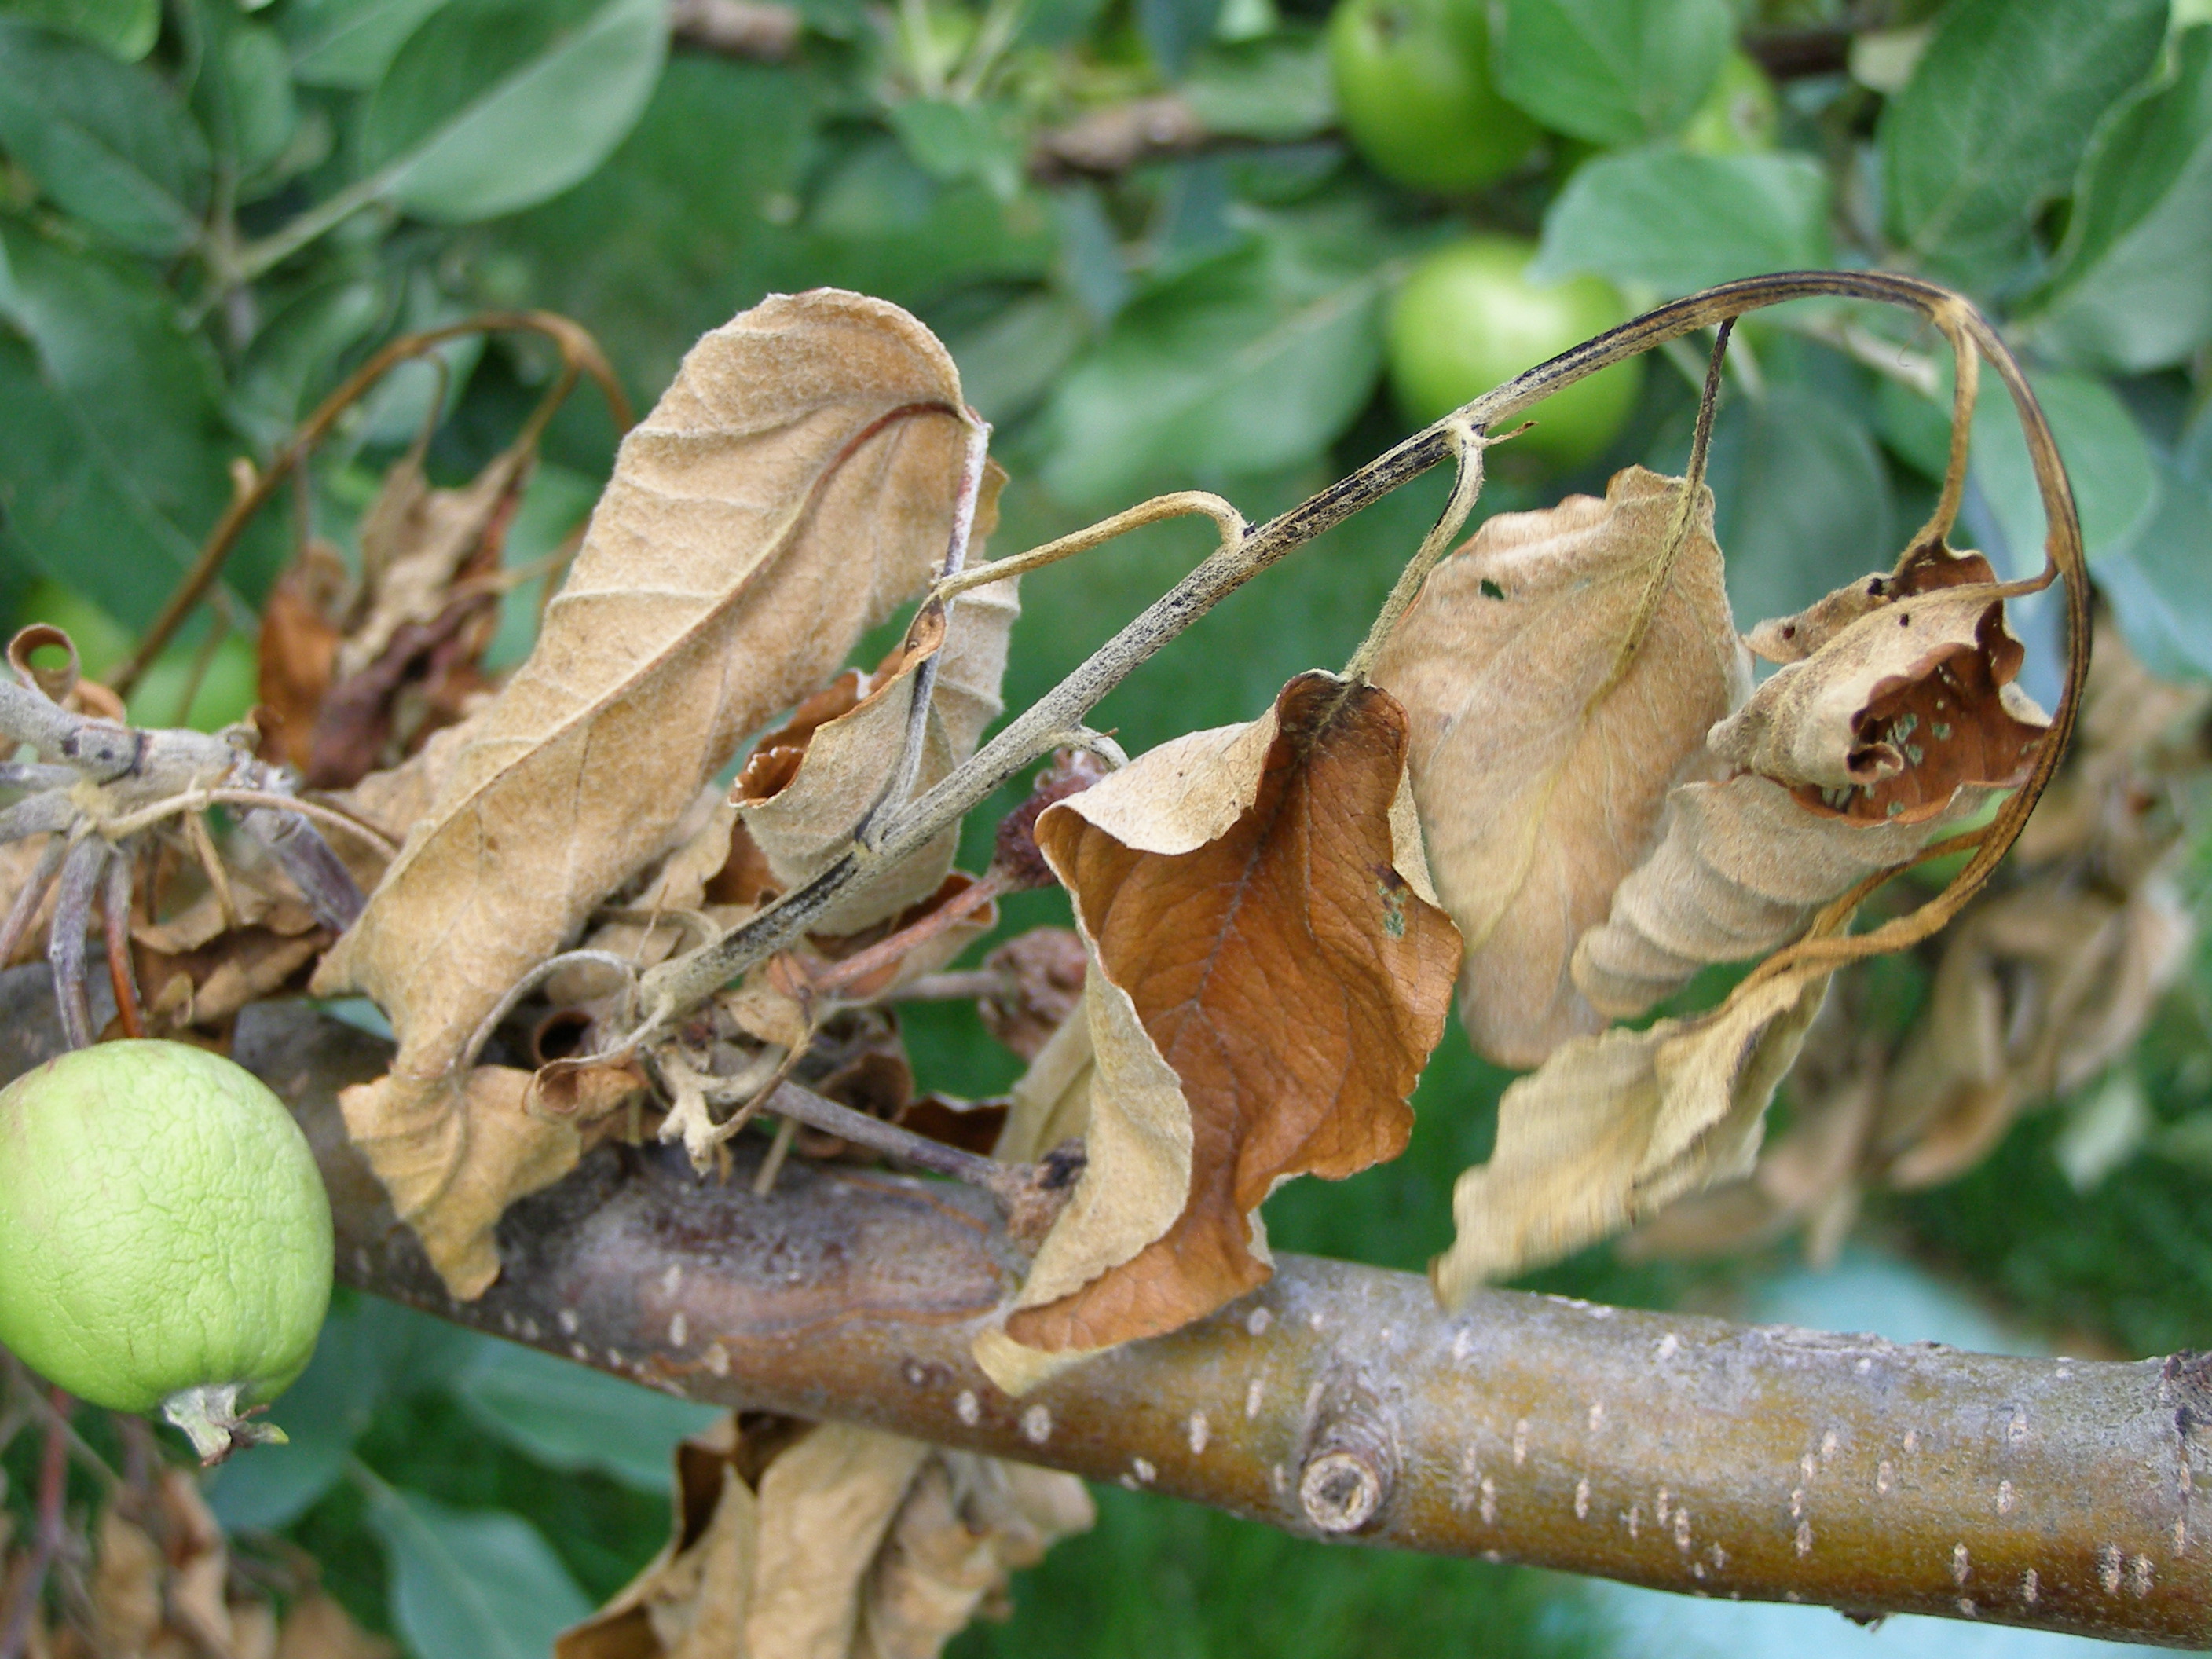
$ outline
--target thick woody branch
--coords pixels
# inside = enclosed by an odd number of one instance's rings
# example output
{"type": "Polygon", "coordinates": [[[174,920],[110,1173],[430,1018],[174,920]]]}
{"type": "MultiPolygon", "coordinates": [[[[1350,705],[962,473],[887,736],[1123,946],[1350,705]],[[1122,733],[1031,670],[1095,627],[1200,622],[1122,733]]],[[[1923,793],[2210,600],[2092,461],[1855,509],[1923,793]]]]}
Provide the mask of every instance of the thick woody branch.
{"type": "MultiPolygon", "coordinates": [[[[2187,1356],[2131,1364],[2027,1360],[1492,1291],[1447,1316],[1417,1277],[1286,1255],[1269,1285],[1183,1332],[1105,1355],[1018,1401],[997,1393],[969,1358],[969,1340],[1018,1281],[1023,1265],[981,1195],[942,1184],[841,1169],[787,1169],[770,1197],[755,1197],[746,1174],[702,1184],[673,1152],[605,1148],[557,1188],[514,1206],[500,1227],[503,1275],[478,1302],[453,1302],[343,1135],[334,1093],[386,1067],[383,1043],[301,1009],[260,1006],[240,1019],[237,1055],[294,1104],[317,1150],[337,1216],[339,1274],[357,1287],[691,1398],[848,1421],[1176,1495],[1311,1535],[1528,1563],[1697,1595],[1830,1604],[1862,1616],[1910,1611],[2189,1647],[2212,1643],[2212,1361],[2187,1356]]],[[[57,1048],[44,976],[22,971],[0,979],[0,1073],[14,1073],[57,1048]]]]}

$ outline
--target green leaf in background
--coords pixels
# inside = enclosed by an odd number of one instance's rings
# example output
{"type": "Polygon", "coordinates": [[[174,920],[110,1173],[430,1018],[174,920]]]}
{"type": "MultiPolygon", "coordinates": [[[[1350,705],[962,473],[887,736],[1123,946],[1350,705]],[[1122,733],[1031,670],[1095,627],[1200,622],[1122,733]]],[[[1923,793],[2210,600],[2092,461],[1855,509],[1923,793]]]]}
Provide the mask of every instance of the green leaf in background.
{"type": "Polygon", "coordinates": [[[1179,90],[1208,132],[1279,143],[1309,137],[1325,131],[1337,118],[1323,38],[1319,35],[1285,33],[1207,52],[1194,65],[1179,90]]]}
{"type": "Polygon", "coordinates": [[[2212,481],[2191,475],[2161,456],[2154,459],[2158,486],[2155,502],[2131,534],[2104,550],[2093,568],[2097,585],[2110,601],[2129,645],[2153,673],[2176,679],[2212,678],[2212,481]]]}
{"type": "Polygon", "coordinates": [[[2044,203],[2069,188],[2095,120],[2150,69],[2166,31],[2168,0],[1959,0],[1942,13],[1908,84],[1884,112],[1878,132],[1890,233],[1914,263],[1939,278],[1984,290],[2002,283],[2027,255],[2031,222],[2044,203]]]}
{"type": "Polygon", "coordinates": [[[389,1555],[392,1622],[418,1659],[544,1659],[557,1633],[590,1613],[591,1605],[538,1533],[518,1516],[497,1511],[458,1511],[416,1493],[380,1486],[373,1488],[367,1519],[389,1555]]]}
{"type": "Polygon", "coordinates": [[[963,395],[987,421],[1003,425],[1035,406],[1083,343],[1089,331],[1082,309],[1069,296],[1042,291],[1023,296],[999,307],[989,321],[947,340],[959,368],[963,395]]]}
{"type": "Polygon", "coordinates": [[[212,1508],[227,1529],[283,1528],[307,1510],[345,1474],[348,1455],[404,1371],[409,1386],[422,1387],[424,1367],[409,1363],[422,1357],[424,1327],[453,1331],[389,1302],[362,1297],[333,1311],[325,1323],[310,1366],[284,1395],[277,1416],[289,1437],[286,1444],[260,1448],[227,1462],[208,1478],[207,1493],[212,1508]]]}
{"type": "Polygon", "coordinates": [[[238,22],[226,31],[210,74],[202,77],[220,100],[221,116],[207,124],[219,150],[226,150],[238,175],[252,179],[277,161],[293,139],[300,121],[289,58],[280,37],[271,28],[257,23],[238,22]]]}
{"type": "Polygon", "coordinates": [[[27,24],[0,17],[0,144],[29,172],[55,204],[98,233],[137,252],[168,256],[189,246],[197,235],[210,181],[207,144],[169,86],[152,71],[27,24]]]}
{"type": "MultiPolygon", "coordinates": [[[[0,307],[0,501],[9,555],[83,594],[134,630],[147,626],[229,497],[228,462],[243,449],[223,420],[216,364],[204,342],[178,325],[168,298],[137,265],[71,251],[9,226],[1,238],[12,281],[0,307]]],[[[269,561],[248,555],[231,572],[250,588],[269,574],[269,561]]]]}
{"type": "MultiPolygon", "coordinates": [[[[1716,421],[1708,474],[1716,498],[1716,534],[1725,556],[1728,592],[1737,625],[1747,631],[1762,619],[1790,614],[1868,572],[1889,567],[1898,556],[1897,527],[1887,475],[1871,434],[1844,400],[1817,383],[1778,378],[1768,384],[1764,398],[1737,398],[1724,404],[1716,421]]],[[[1653,465],[1678,473],[1687,451],[1686,426],[1654,454],[1653,465]]]]}
{"type": "Polygon", "coordinates": [[[982,181],[1000,200],[1011,199],[1020,189],[1024,156],[1018,137],[1000,112],[987,106],[917,98],[892,106],[888,119],[910,156],[927,173],[944,183],[954,183],[971,178],[982,181]]]}
{"type": "Polygon", "coordinates": [[[1367,402],[1380,369],[1382,272],[1371,266],[1310,256],[1283,234],[1258,235],[1130,304],[1108,333],[1062,378],[1047,412],[1053,451],[1043,471],[1046,486],[1069,502],[1100,502],[1137,495],[1146,482],[1167,474],[1215,478],[1293,465],[1318,456],[1367,402]]]}
{"type": "Polygon", "coordinates": [[[592,173],[629,132],[650,98],[665,53],[667,29],[664,0],[450,0],[405,40],[370,97],[363,124],[363,163],[382,182],[380,193],[424,219],[464,223],[513,211],[556,195],[592,173]]]}
{"type": "Polygon", "coordinates": [[[19,19],[73,36],[99,48],[122,62],[136,62],[149,52],[160,32],[161,0],[0,0],[0,18],[19,19]]]}
{"type": "Polygon", "coordinates": [[[1195,49],[1212,36],[1222,9],[1223,0],[1135,0],[1135,19],[1139,33],[1161,72],[1171,79],[1180,76],[1195,49]]]}
{"type": "Polygon", "coordinates": [[[407,37],[446,0],[290,0],[277,14],[296,79],[304,84],[363,91],[375,85],[407,37]]]}
{"type": "Polygon", "coordinates": [[[678,1440],[705,1430],[722,1414],[714,1408],[678,1400],[568,1361],[514,1344],[493,1341],[483,1344],[457,1381],[456,1395],[477,1421],[542,1464],[561,1470],[596,1469],[642,1492],[664,1492],[672,1482],[672,1455],[678,1440]]]}
{"type": "MultiPolygon", "coordinates": [[[[2130,541],[2157,505],[2159,482],[2155,458],[2141,428],[2111,387],[2101,380],[2078,374],[2045,373],[2029,376],[2071,480],[2086,551],[2094,574],[2103,554],[2130,541]]],[[[1973,424],[1971,476],[2008,542],[2013,576],[2030,576],[2043,568],[2044,515],[2032,468],[2009,397],[1985,376],[1973,424]]]]}
{"type": "Polygon", "coordinates": [[[2180,362],[2212,335],[2212,27],[2198,26],[2179,37],[2173,77],[2144,93],[2104,125],[2083,167],[2058,271],[2042,314],[2031,326],[2034,340],[2046,350],[2090,366],[2136,374],[2180,362]]]}
{"type": "Polygon", "coordinates": [[[1773,270],[1822,266],[1832,258],[1827,225],[1829,187],[1826,172],[1809,156],[1784,154],[1713,157],[1654,147],[1594,158],[1577,169],[1547,214],[1540,252],[1529,272],[1534,281],[1553,281],[1585,271],[1622,283],[1646,286],[1669,298],[1736,277],[1773,270]]]}
{"type": "Polygon", "coordinates": [[[1498,90],[1547,126],[1595,144],[1622,145],[1668,136],[1680,129],[1703,100],[1721,69],[1734,34],[1734,20],[1726,0],[1504,0],[1492,41],[1498,90]]]}

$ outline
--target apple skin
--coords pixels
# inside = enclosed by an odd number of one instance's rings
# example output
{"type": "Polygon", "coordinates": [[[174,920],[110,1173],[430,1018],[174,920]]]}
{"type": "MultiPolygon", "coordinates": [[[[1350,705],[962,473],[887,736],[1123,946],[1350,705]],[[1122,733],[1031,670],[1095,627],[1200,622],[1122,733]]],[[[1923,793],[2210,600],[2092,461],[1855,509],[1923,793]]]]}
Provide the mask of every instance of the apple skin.
{"type": "MultiPolygon", "coordinates": [[[[1410,273],[1395,297],[1388,325],[1388,354],[1394,393],[1407,418],[1424,426],[1515,375],[1628,319],[1628,307],[1617,291],[1601,278],[1585,275],[1547,286],[1529,281],[1525,270],[1537,250],[1531,241],[1504,235],[1477,235],[1452,241],[1426,256],[1410,273]]],[[[1493,453],[1501,460],[1557,471],[1581,465],[1600,456],[1620,433],[1641,392],[1643,362],[1635,358],[1592,375],[1536,404],[1525,416],[1537,423],[1493,453]]]]}
{"type": "Polygon", "coordinates": [[[1498,95],[1490,81],[1488,26],[1482,0],[1340,0],[1328,21],[1328,43],[1340,119],[1356,149],[1379,173],[1415,189],[1458,194],[1484,188],[1517,169],[1539,143],[1540,130],[1529,117],[1498,95]]]}

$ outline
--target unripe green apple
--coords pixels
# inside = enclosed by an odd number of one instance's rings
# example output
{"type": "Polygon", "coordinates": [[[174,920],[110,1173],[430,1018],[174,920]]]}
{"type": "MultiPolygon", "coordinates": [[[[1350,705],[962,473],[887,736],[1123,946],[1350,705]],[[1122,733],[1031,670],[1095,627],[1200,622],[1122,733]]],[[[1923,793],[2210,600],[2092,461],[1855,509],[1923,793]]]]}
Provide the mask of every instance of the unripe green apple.
{"type": "Polygon", "coordinates": [[[1762,153],[1774,149],[1779,121],[1779,104],[1773,84],[1756,61],[1739,50],[1729,53],[1709,94],[1679,135],[1681,146],[1693,153],[1717,155],[1762,153]]]}
{"type": "Polygon", "coordinates": [[[1340,117],[1356,149],[1377,171],[1403,184],[1435,191],[1464,191],[1482,188],[1510,173],[1529,155],[1540,135],[1534,120],[1498,95],[1490,81],[1488,28],[1483,0],[1340,0],[1328,23],[1328,48],[1340,117]]]}
{"type": "MultiPolygon", "coordinates": [[[[1506,235],[1481,235],[1458,240],[1431,252],[1413,269],[1395,298],[1387,329],[1390,375],[1397,400],[1407,418],[1425,425],[1525,370],[1627,319],[1627,306],[1610,283],[1589,275],[1553,284],[1534,283],[1525,272],[1536,251],[1534,243],[1506,235]]],[[[1537,424],[1494,453],[1509,463],[1532,459],[1555,469],[1581,465],[1600,455],[1617,436],[1638,399],[1644,365],[1632,359],[1583,380],[1534,405],[1527,416],[1537,424]]]]}
{"type": "Polygon", "coordinates": [[[204,1459],[215,1462],[242,1441],[283,1437],[241,1414],[277,1395],[308,1364],[328,1303],[332,1270],[332,1226],[327,1197],[305,1137],[277,1097],[244,1068],[201,1048],[164,1041],[118,1041],[75,1051],[40,1066],[0,1091],[0,1342],[62,1389],[110,1410],[162,1413],[190,1436],[204,1459]]]}

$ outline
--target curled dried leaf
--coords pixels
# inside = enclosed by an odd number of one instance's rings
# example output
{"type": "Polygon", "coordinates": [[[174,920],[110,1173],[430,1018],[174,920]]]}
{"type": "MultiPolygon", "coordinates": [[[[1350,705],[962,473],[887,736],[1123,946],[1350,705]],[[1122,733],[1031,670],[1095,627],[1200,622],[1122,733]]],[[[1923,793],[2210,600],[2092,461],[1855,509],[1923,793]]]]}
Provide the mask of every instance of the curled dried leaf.
{"type": "Polygon", "coordinates": [[[1668,788],[1699,755],[1705,734],[1748,690],[1747,670],[1728,607],[1709,490],[1686,502],[1683,483],[1632,467],[1613,476],[1604,500],[1577,495],[1547,510],[1497,515],[1434,571],[1376,663],[1375,678],[1407,708],[1414,793],[1439,894],[1467,945],[1459,996],[1462,1020],[1477,1049],[1508,1065],[1533,1066],[1565,1038],[1596,1030],[1604,1023],[1569,977],[1568,961],[1581,933],[1602,920],[1614,888],[1646,852],[1668,788]]]}
{"type": "MultiPolygon", "coordinates": [[[[1718,763],[1738,769],[1722,782],[1685,782],[1670,793],[1657,846],[1613,895],[1609,915],[1577,944],[1571,972],[1593,1006],[1617,1018],[1639,1013],[1682,985],[1704,963],[1763,956],[1800,932],[1812,912],[1881,871],[1899,866],[2028,775],[2050,722],[2014,682],[2025,653],[2005,626],[2002,598],[1985,585],[1953,584],[1903,598],[1887,597],[1838,629],[1808,656],[1778,671],[1741,710],[1713,728],[1708,745],[1718,763]]],[[[1940,568],[1951,574],[1977,555],[1940,568]]]]}
{"type": "Polygon", "coordinates": [[[1429,896],[1405,779],[1405,715],[1379,688],[1310,672],[1290,682],[1268,716],[1249,726],[1195,733],[1158,748],[1038,819],[1036,842],[1074,896],[1078,921],[1093,955],[1085,994],[1092,1048],[1085,1174],[1004,1323],[978,1343],[978,1357],[1004,1388],[1020,1389],[1083,1353],[1182,1326],[1265,1280],[1271,1270],[1255,1212],[1275,1184],[1298,1173],[1340,1178],[1401,1152],[1412,1126],[1406,1099],[1439,1035],[1459,953],[1456,933],[1429,896]]]}
{"type": "Polygon", "coordinates": [[[595,1617],[558,1638],[555,1659],[931,1659],[982,1603],[1004,1594],[1010,1571],[1038,1559],[1055,1539],[1091,1526],[1095,1512],[1079,1480],[951,1451],[865,1429],[750,1415],[728,1419],[678,1449],[672,1536],[659,1558],[595,1617]]]}
{"type": "MultiPolygon", "coordinates": [[[[786,891],[803,885],[842,855],[898,767],[922,665],[934,657],[938,663],[916,787],[931,787],[973,752],[983,729],[1002,709],[999,694],[1012,625],[1020,612],[1014,583],[1010,580],[959,597],[948,617],[932,607],[918,619],[902,650],[870,678],[854,703],[795,738],[788,727],[774,740],[771,764],[747,767],[731,798],[744,827],[765,857],[774,883],[786,891]]],[[[814,924],[814,932],[829,936],[852,934],[930,896],[950,873],[959,836],[957,823],[898,864],[857,880],[814,924]]],[[[1000,473],[994,467],[978,513],[977,536],[988,530],[1000,473]]]]}
{"type": "MultiPolygon", "coordinates": [[[[453,748],[440,789],[355,925],[325,960],[316,986],[366,991],[392,1019],[400,1046],[371,1138],[379,1175],[409,1189],[404,1210],[441,1241],[432,1257],[451,1282],[481,1287],[490,1245],[436,1218],[442,1192],[488,1192],[483,1171],[459,1166],[471,1139],[450,1129],[465,1113],[459,1078],[481,1024],[520,979],[574,935],[590,911],[662,852],[674,823],[743,738],[834,671],[860,636],[928,582],[954,524],[970,441],[954,365],[928,331],[895,306],[832,289],[770,299],[701,341],[653,412],[626,438],[579,556],[527,660],[453,748]]],[[[497,1206],[471,1206],[471,1223],[488,1228],[497,1206]]]]}
{"type": "Polygon", "coordinates": [[[1620,1029],[1564,1044],[1540,1070],[1510,1085],[1500,1102],[1497,1146],[1490,1161],[1460,1176],[1454,1192],[1455,1243],[1431,1264],[1431,1277],[1446,1304],[1458,1304],[1483,1283],[1542,1264],[1601,1239],[1688,1192],[1749,1172],[1758,1149],[1765,1108],[1793,1061],[1826,989],[1826,972],[1800,969],[1747,981],[1720,1008],[1691,1020],[1662,1020],[1645,1031],[1620,1029]]]}

